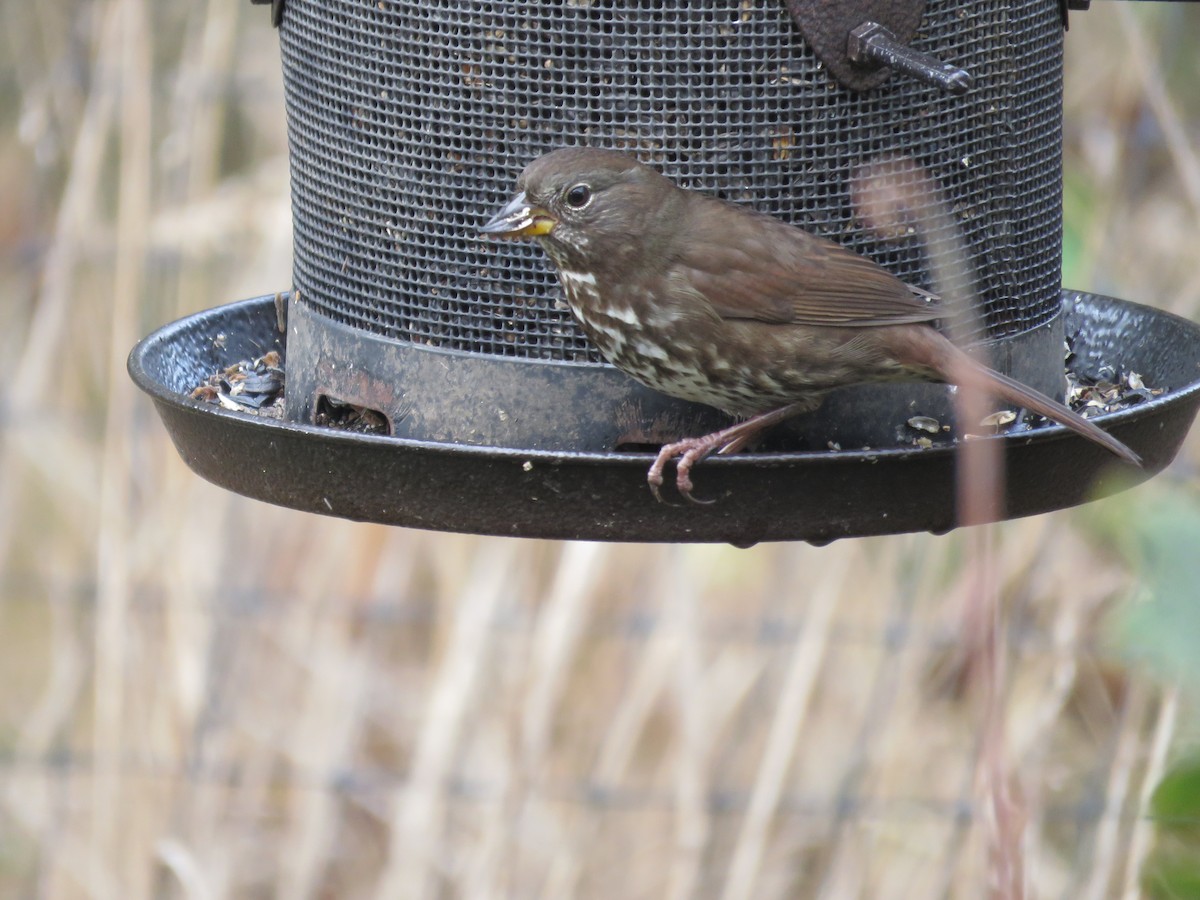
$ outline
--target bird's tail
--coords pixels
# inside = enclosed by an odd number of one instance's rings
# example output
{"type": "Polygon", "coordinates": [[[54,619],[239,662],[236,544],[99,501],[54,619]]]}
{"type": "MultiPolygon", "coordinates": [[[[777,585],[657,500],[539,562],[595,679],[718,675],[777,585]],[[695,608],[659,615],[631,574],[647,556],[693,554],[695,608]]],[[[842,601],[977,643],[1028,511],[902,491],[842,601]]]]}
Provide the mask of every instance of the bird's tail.
{"type": "MultiPolygon", "coordinates": [[[[909,351],[949,383],[985,391],[1008,403],[1015,405],[1052,420],[1107,449],[1123,460],[1140,467],[1142,463],[1141,457],[1120,441],[1066,406],[1010,377],[981,365],[939,333],[930,329],[921,329],[918,341],[907,341],[909,351]]],[[[913,329],[904,336],[910,338],[916,336],[913,329]]]]}
{"type": "Polygon", "coordinates": [[[1122,459],[1140,467],[1142,463],[1141,457],[1119,440],[1101,429],[1094,423],[1047,396],[1001,373],[979,366],[975,366],[987,382],[986,387],[1003,400],[1055,421],[1106,448],[1122,459]]]}

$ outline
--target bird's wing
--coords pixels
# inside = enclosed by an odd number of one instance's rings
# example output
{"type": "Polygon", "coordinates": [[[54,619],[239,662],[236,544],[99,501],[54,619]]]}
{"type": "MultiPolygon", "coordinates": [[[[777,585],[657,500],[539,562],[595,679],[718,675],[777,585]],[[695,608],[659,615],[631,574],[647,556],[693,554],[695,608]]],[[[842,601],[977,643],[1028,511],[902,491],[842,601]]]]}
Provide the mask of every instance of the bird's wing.
{"type": "Polygon", "coordinates": [[[907,285],[864,256],[776,219],[706,197],[691,213],[685,241],[677,241],[667,280],[694,295],[701,295],[722,318],[751,319],[774,323],[857,327],[931,321],[943,315],[935,296],[907,285]]]}

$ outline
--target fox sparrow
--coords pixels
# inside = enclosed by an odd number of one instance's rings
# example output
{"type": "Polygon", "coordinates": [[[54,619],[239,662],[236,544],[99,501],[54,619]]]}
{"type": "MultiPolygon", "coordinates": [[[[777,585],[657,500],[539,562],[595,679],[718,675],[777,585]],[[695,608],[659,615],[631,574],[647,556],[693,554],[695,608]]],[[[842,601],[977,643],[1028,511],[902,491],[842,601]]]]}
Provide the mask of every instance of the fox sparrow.
{"type": "Polygon", "coordinates": [[[664,445],[647,476],[658,499],[666,462],[677,458],[676,485],[682,496],[692,499],[691,467],[713,452],[734,453],[767,427],[818,406],[825,392],[840,386],[876,381],[919,380],[966,384],[1063,424],[1135,465],[1141,459],[1118,440],[1050,398],[972,360],[931,325],[945,313],[933,295],[907,285],[867,258],[762,213],[679,187],[657,171],[620,152],[568,147],[535,159],[518,178],[518,194],[481,229],[487,234],[511,238],[536,238],[555,264],[568,305],[606,360],[645,385],[672,396],[716,407],[745,421],[709,435],[664,445]]]}

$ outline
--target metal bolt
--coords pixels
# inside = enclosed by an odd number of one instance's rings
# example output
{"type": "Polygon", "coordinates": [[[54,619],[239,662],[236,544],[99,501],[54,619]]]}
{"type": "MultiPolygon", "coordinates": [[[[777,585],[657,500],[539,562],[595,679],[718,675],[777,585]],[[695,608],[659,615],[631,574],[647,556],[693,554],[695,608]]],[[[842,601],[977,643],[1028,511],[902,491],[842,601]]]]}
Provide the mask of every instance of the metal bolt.
{"type": "Polygon", "coordinates": [[[894,34],[881,24],[868,20],[851,31],[848,37],[847,56],[852,62],[869,65],[886,66],[906,73],[924,82],[941,88],[956,95],[964,94],[973,85],[973,78],[967,71],[941,61],[930,55],[915,50],[897,41],[894,34]]]}

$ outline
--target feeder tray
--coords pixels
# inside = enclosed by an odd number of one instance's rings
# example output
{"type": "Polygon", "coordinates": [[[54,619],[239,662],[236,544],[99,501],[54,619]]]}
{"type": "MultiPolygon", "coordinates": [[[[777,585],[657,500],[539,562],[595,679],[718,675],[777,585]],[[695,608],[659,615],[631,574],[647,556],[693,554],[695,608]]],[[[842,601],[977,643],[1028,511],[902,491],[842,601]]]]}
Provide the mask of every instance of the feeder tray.
{"type": "MultiPolygon", "coordinates": [[[[830,393],[820,410],[777,428],[754,453],[705,461],[696,472],[697,496],[717,501],[704,509],[656,504],[645,483],[646,470],[660,443],[725,425],[718,412],[655,394],[607,366],[561,302],[553,270],[538,247],[482,240],[478,229],[511,192],[521,166],[567,143],[627,150],[681,184],[748,205],[861,252],[913,286],[976,299],[979,318],[965,338],[989,342],[994,367],[1052,396],[1062,391],[1063,337],[1075,337],[1075,365],[1093,373],[1110,363],[1171,391],[1102,421],[1147,461],[1127,479],[1144,479],[1170,462],[1195,414],[1197,328],[1161,313],[1094,296],[1061,294],[1062,14],[1045,0],[964,3],[951,0],[778,0],[758,4],[525,2],[472,4],[456,0],[291,0],[276,5],[287,111],[295,251],[286,338],[277,332],[273,298],[244,301],[170,325],[135,349],[130,370],[154,399],[185,460],[204,477],[242,493],[303,510],[415,527],[537,537],[751,543],[953,528],[955,455],[949,433],[921,449],[904,423],[915,415],[950,422],[947,388],[923,384],[856,387],[830,393]],[[192,401],[188,393],[219,369],[273,350],[286,355],[287,385],[282,421],[192,401]],[[912,184],[869,175],[900,154],[936,184],[946,216],[877,221],[874,201],[912,184]],[[363,408],[386,436],[323,428],[327,410],[363,408]],[[961,246],[969,266],[935,277],[930,254],[947,239],[961,246]]],[[[999,436],[1009,468],[1006,516],[1041,512],[1090,499],[1113,457],[1056,426],[999,436]]]]}
{"type": "MultiPolygon", "coordinates": [[[[526,537],[628,541],[713,541],[745,545],[772,540],[804,540],[819,544],[841,537],[922,531],[943,532],[956,526],[954,446],[803,452],[747,453],[707,460],[696,469],[697,494],[718,501],[709,507],[668,506],[653,501],[644,478],[653,454],[549,451],[500,446],[472,446],[363,434],[263,417],[192,399],[191,391],[213,373],[237,361],[284,349],[273,297],[260,297],[205,311],[162,328],[135,346],[128,364],[133,380],[151,397],[184,462],[205,479],[246,496],[305,511],[390,525],[526,537]]],[[[1200,327],[1172,315],[1132,303],[1090,294],[1065,292],[1064,325],[1073,342],[1075,371],[1094,375],[1115,361],[1166,392],[1141,404],[1094,419],[1144,457],[1143,470],[1120,466],[1108,452],[1058,425],[981,439],[1003,443],[1007,471],[1005,517],[1021,517],[1079,504],[1110,490],[1132,486],[1162,470],[1175,456],[1200,405],[1200,327]]]]}

